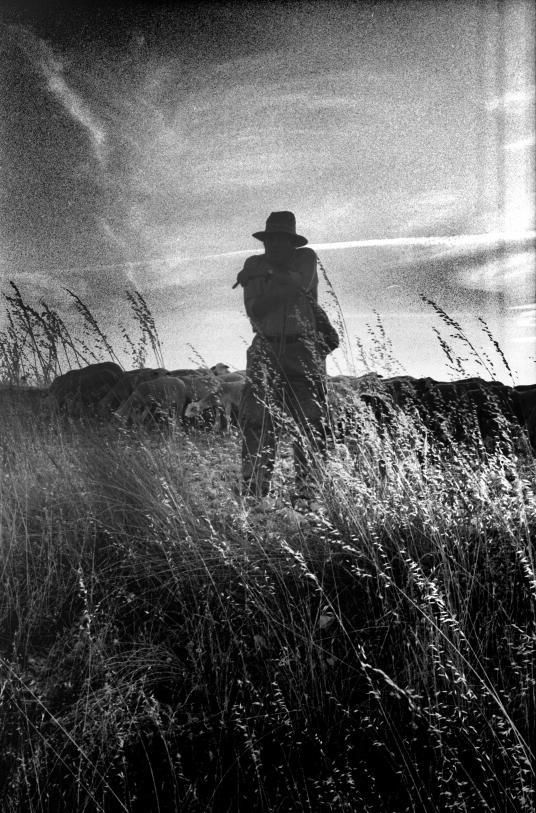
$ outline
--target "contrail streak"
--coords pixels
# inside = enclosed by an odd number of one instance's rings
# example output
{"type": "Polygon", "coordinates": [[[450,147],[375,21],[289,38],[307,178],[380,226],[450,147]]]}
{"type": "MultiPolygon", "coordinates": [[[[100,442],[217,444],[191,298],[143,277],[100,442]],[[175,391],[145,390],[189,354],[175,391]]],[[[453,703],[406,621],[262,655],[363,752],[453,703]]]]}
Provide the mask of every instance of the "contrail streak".
{"type": "MultiPolygon", "coordinates": [[[[311,243],[310,247],[316,250],[337,250],[378,247],[382,248],[401,247],[424,247],[443,246],[451,249],[488,247],[495,246],[499,248],[506,243],[514,245],[528,243],[536,239],[536,230],[525,230],[523,231],[496,231],[485,233],[448,236],[406,237],[390,238],[324,243],[311,243]]],[[[133,268],[164,263],[173,266],[189,262],[244,256],[261,253],[262,249],[249,249],[205,255],[177,256],[171,255],[105,265],[96,265],[54,269],[59,272],[96,270],[100,271],[127,268],[133,268]]]]}
{"type": "Polygon", "coordinates": [[[515,243],[533,240],[536,236],[536,230],[500,232],[498,231],[480,234],[473,234],[446,236],[414,237],[405,237],[318,244],[310,244],[314,248],[329,250],[336,249],[370,247],[390,247],[445,246],[450,248],[467,247],[479,247],[505,243],[515,243]]]}
{"type": "MultiPolygon", "coordinates": [[[[321,250],[340,250],[352,248],[388,247],[418,247],[445,246],[451,248],[479,247],[497,245],[504,243],[521,243],[536,239],[536,230],[525,230],[523,231],[495,231],[486,233],[444,236],[414,237],[383,238],[375,239],[325,243],[313,243],[309,244],[311,248],[321,250]]],[[[229,257],[256,253],[255,250],[241,250],[217,254],[213,254],[189,258],[198,260],[229,257]]]]}

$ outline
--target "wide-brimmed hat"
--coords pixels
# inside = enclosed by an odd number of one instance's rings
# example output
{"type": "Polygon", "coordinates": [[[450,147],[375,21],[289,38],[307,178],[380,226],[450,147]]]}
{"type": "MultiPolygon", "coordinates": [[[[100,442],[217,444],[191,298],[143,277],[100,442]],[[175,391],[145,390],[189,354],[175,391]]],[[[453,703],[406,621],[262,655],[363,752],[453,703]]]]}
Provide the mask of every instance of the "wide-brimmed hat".
{"type": "Polygon", "coordinates": [[[306,238],[296,233],[296,222],[295,215],[289,211],[283,211],[281,212],[272,212],[269,216],[266,222],[266,227],[264,231],[255,232],[252,236],[259,240],[263,241],[267,234],[282,233],[291,235],[294,239],[295,246],[304,246],[309,242],[306,238]]]}

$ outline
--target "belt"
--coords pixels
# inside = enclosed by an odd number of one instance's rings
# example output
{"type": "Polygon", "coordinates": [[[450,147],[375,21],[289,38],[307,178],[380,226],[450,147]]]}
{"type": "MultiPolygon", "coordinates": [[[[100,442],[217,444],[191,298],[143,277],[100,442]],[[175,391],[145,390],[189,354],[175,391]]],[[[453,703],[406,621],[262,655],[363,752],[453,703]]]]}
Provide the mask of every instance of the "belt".
{"type": "Polygon", "coordinates": [[[264,335],[262,338],[269,342],[285,343],[286,344],[295,343],[304,338],[296,333],[291,335],[275,336],[270,336],[264,335]]]}

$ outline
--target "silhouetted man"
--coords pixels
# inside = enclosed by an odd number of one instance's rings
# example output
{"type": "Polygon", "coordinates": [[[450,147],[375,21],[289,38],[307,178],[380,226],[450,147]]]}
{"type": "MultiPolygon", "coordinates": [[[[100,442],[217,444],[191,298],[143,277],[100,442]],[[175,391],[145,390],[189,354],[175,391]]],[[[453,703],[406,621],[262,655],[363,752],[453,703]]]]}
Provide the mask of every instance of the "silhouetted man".
{"type": "Polygon", "coordinates": [[[325,450],[325,420],[326,408],[325,377],[325,357],[328,351],[323,346],[318,333],[317,291],[318,287],[317,258],[312,248],[304,248],[308,240],[296,232],[296,224],[293,212],[272,212],[268,218],[265,230],[252,234],[264,244],[264,254],[248,257],[237,281],[243,286],[245,307],[255,334],[247,355],[247,380],[240,406],[240,424],[243,435],[242,460],[243,496],[263,498],[269,494],[281,424],[291,417],[295,436],[293,444],[296,482],[295,503],[314,498],[314,485],[311,478],[312,465],[325,450]]]}

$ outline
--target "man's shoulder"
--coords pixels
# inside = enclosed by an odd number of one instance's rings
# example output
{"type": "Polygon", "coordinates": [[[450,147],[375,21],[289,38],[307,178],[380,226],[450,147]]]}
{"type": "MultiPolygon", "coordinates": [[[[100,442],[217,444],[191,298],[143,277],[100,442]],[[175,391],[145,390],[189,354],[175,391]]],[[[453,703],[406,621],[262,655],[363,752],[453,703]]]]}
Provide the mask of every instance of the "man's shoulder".
{"type": "Polygon", "coordinates": [[[314,250],[309,247],[304,247],[302,248],[296,249],[294,263],[297,268],[301,270],[316,269],[317,256],[314,250]]]}
{"type": "Polygon", "coordinates": [[[258,254],[247,257],[244,263],[243,270],[252,271],[256,271],[261,270],[267,266],[265,254],[258,254]]]}
{"type": "Polygon", "coordinates": [[[294,266],[295,270],[299,272],[306,285],[313,283],[316,278],[317,272],[317,256],[313,249],[308,247],[304,247],[296,250],[295,255],[294,266]]]}
{"type": "Polygon", "coordinates": [[[301,247],[296,249],[296,255],[304,258],[313,259],[316,261],[317,257],[316,252],[310,246],[301,247]]]}

